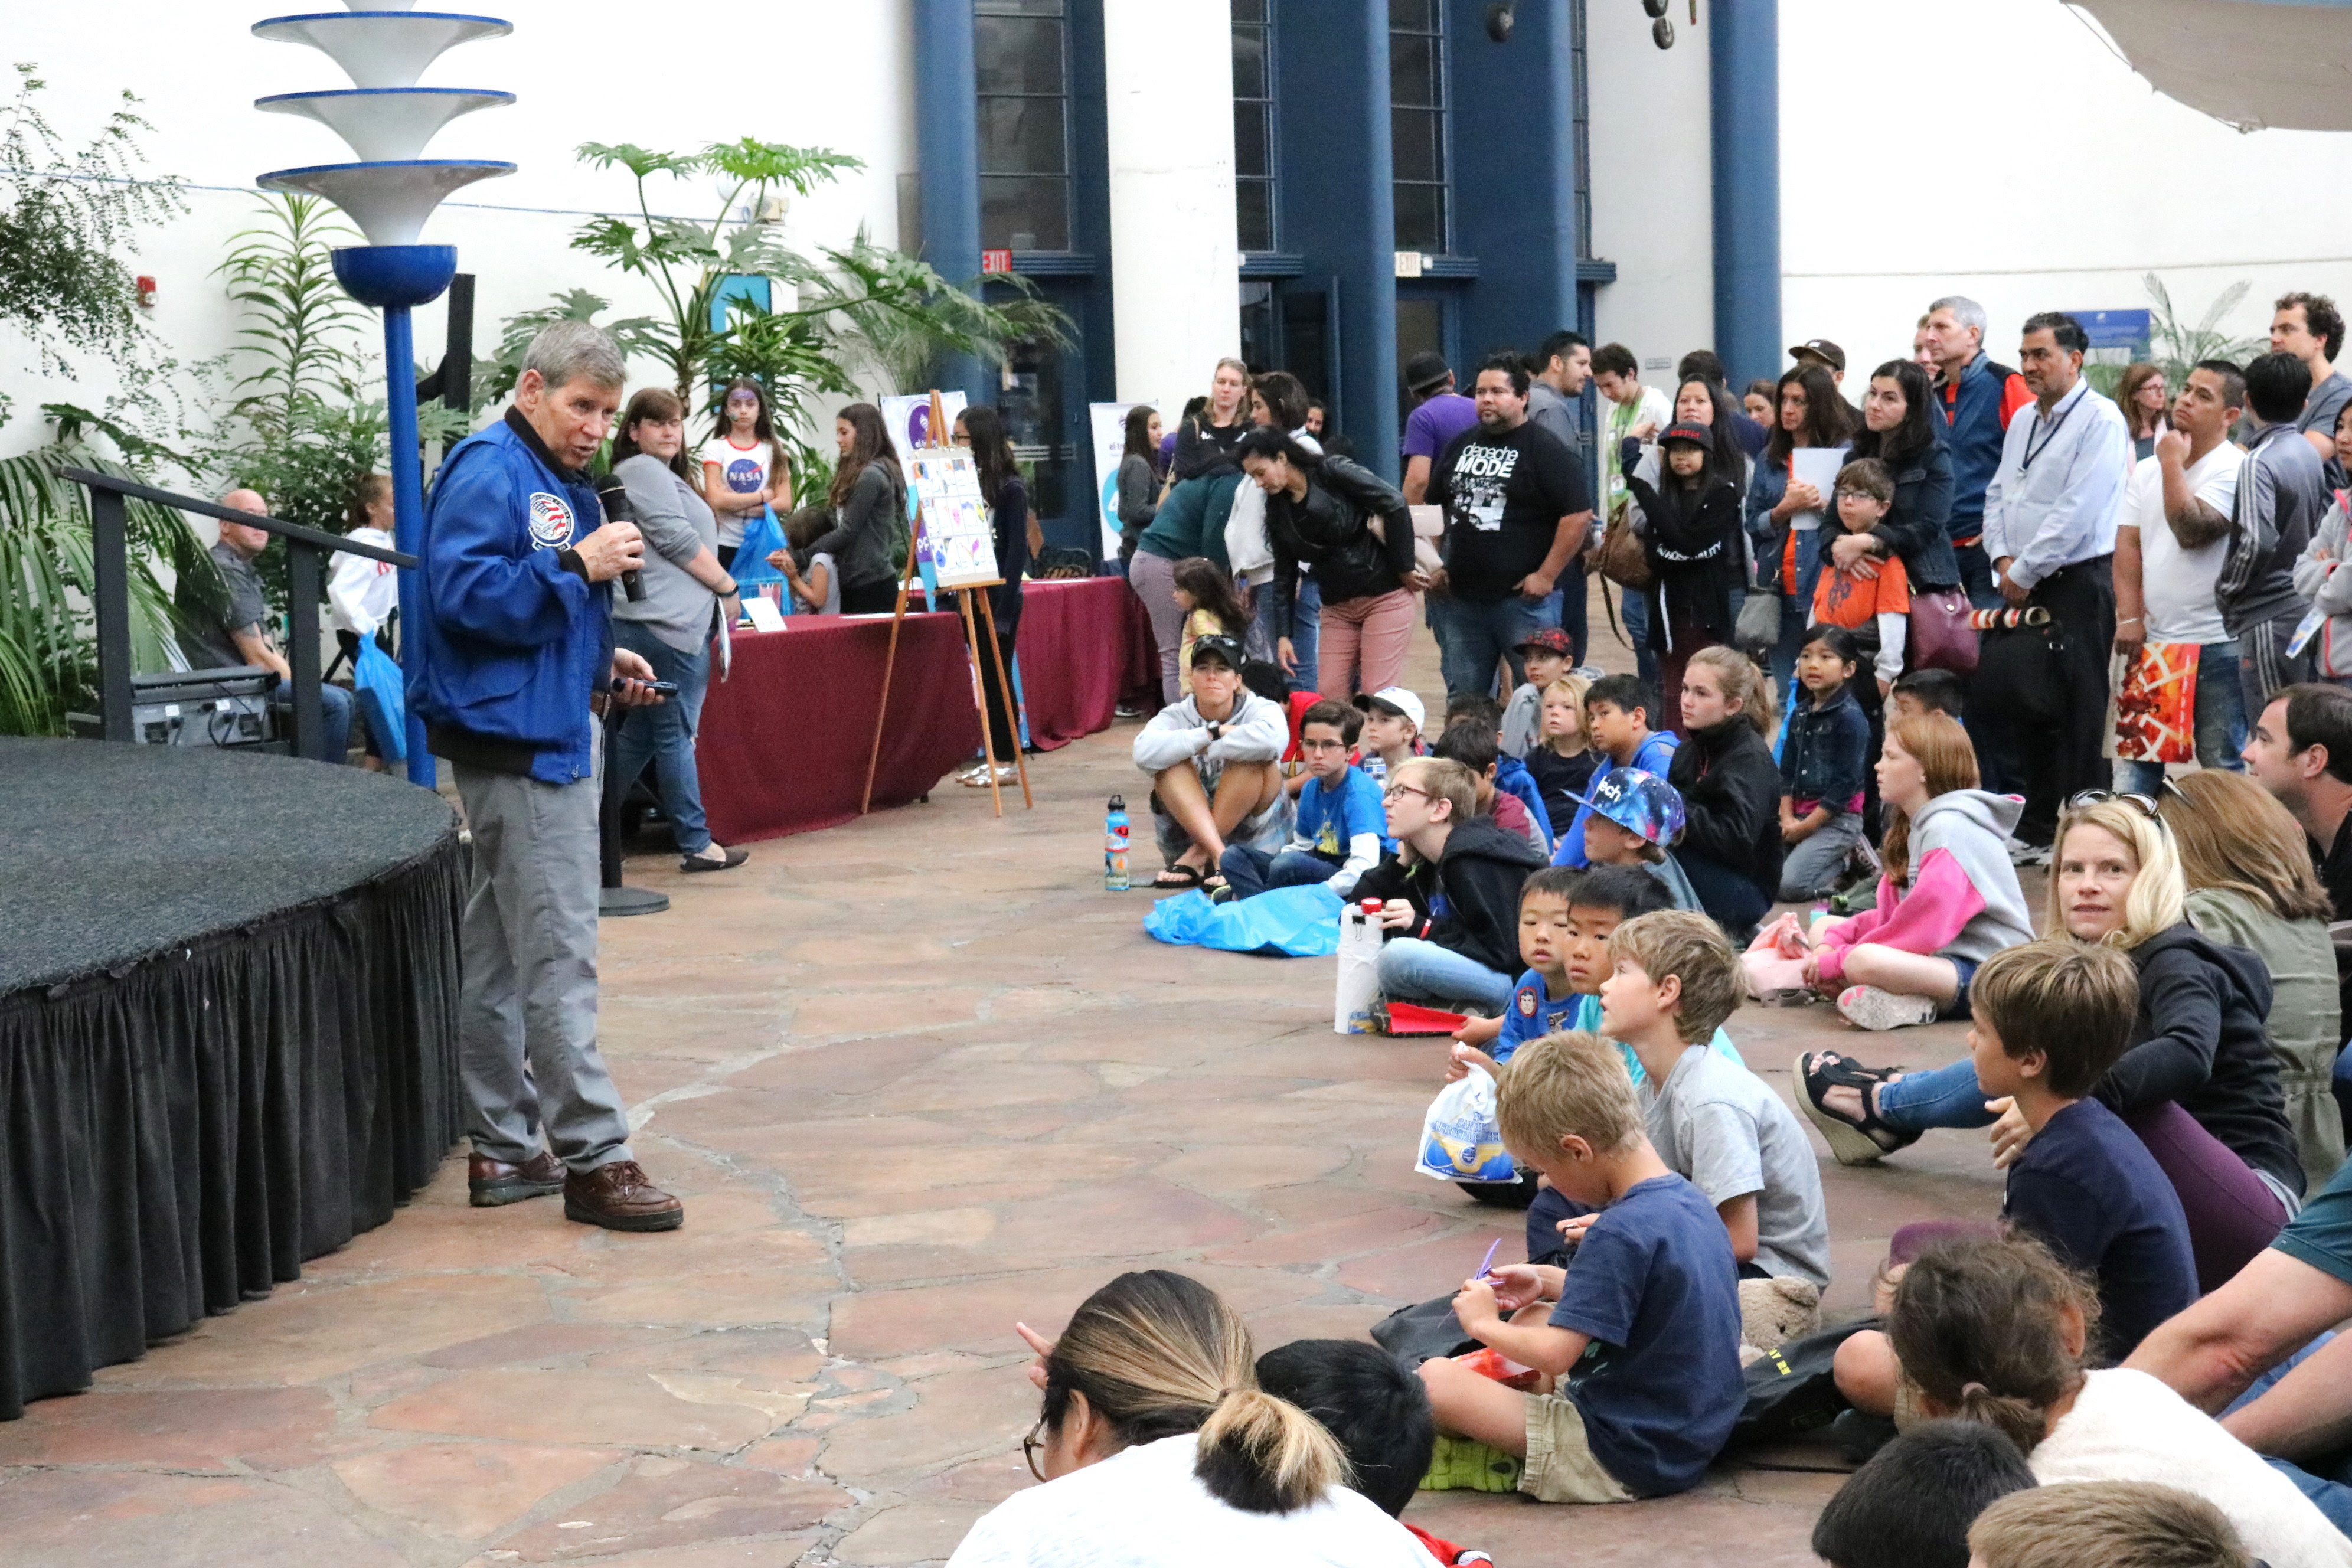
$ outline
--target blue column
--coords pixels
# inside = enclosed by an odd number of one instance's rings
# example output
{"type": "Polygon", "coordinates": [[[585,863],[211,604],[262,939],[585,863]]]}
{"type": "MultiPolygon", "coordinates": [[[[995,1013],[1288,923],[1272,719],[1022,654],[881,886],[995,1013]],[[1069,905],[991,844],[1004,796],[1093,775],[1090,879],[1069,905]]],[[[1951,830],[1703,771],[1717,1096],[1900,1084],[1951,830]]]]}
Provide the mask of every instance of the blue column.
{"type": "Polygon", "coordinates": [[[1510,344],[1530,352],[1550,332],[1568,327],[1581,331],[1578,312],[1574,61],[1570,8],[1564,5],[1519,5],[1508,42],[1497,44],[1487,34],[1483,5],[1456,4],[1448,16],[1449,92],[1455,134],[1451,163],[1454,250],[1479,262],[1479,277],[1460,291],[1464,364],[1456,366],[1457,379],[1466,390],[1475,363],[1489,348],[1510,344]],[[1488,107],[1510,104],[1511,155],[1492,157],[1486,143],[1488,107]]]}
{"type": "MultiPolygon", "coordinates": [[[[914,0],[918,150],[919,161],[924,259],[951,283],[962,283],[980,276],[981,252],[974,27],[971,0],[914,0]]],[[[941,388],[963,388],[977,397],[982,391],[980,364],[970,355],[949,355],[935,369],[941,388]]]]}
{"type": "Polygon", "coordinates": [[[1778,374],[1785,356],[1780,313],[1781,293],[1778,76],[1778,0],[1718,0],[1706,10],[1710,58],[1716,349],[1725,361],[1736,387],[1750,378],[1778,374]]]}
{"type": "Polygon", "coordinates": [[[1354,443],[1359,460],[1392,479],[1397,476],[1399,437],[1388,13],[1387,0],[1278,0],[1275,8],[1281,245],[1305,258],[1301,287],[1321,287],[1337,295],[1334,415],[1339,429],[1354,443]]]}
{"type": "MultiPolygon", "coordinates": [[[[388,420],[395,521],[394,549],[416,556],[422,549],[423,503],[414,372],[415,360],[410,308],[396,304],[383,310],[388,370],[388,420]]],[[[430,790],[438,786],[436,759],[427,753],[423,722],[411,707],[407,718],[405,773],[411,783],[430,790]]],[[[422,635],[411,621],[400,639],[407,675],[417,674],[423,656],[422,635]]],[[[415,572],[404,567],[398,572],[399,603],[419,605],[415,572]]]]}

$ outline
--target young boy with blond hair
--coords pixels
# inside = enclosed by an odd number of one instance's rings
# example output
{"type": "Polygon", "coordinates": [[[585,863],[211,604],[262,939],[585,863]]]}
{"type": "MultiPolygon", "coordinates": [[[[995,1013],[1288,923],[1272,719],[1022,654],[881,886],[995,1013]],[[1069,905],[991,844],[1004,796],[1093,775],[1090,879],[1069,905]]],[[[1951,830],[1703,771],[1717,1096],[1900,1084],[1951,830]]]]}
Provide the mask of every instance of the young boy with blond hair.
{"type": "Polygon", "coordinates": [[[1738,956],[1718,925],[1704,914],[1667,910],[1618,925],[1607,943],[1611,972],[1600,987],[1602,1028],[1634,1053],[1646,1076],[1645,1115],[1650,1140],[1668,1166],[1686,1177],[1716,1209],[1730,1239],[1742,1279],[1800,1280],[1818,1290],[1830,1282],[1829,1233],[1817,1160],[1794,1111],[1753,1072],[1707,1044],[1741,1002],[1745,980],[1738,956]]]}
{"type": "Polygon", "coordinates": [[[1642,1111],[1616,1047],[1585,1031],[1549,1035],[1520,1048],[1499,1076],[1496,1120],[1515,1163],[1541,1173],[1570,1198],[1597,1209],[1567,1268],[1506,1264],[1465,1283],[1452,1306],[1466,1335],[1558,1381],[1553,1394],[1523,1394],[1444,1357],[1420,1367],[1441,1429],[1525,1459],[1517,1488],[1541,1501],[1602,1503],[1682,1492],[1696,1484],[1727,1438],[1743,1404],[1739,1310],[1727,1232],[1698,1191],[1667,1167],[1643,1134],[1642,1111]]]}

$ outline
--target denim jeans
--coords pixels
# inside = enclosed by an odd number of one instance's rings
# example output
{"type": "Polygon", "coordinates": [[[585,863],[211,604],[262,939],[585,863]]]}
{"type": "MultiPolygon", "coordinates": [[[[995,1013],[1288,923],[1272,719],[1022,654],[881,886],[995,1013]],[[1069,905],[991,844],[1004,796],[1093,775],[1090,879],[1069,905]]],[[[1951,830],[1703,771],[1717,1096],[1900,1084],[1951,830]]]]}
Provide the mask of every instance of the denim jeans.
{"type": "Polygon", "coordinates": [[[1939,1068],[1906,1072],[1901,1079],[1881,1085],[1877,1092],[1878,1116],[1889,1126],[1902,1131],[1921,1131],[1933,1128],[1974,1128],[1992,1125],[1997,1116],[1984,1108],[1987,1099],[1969,1060],[1962,1060],[1939,1068]]]}
{"type": "MultiPolygon", "coordinates": [[[[2194,700],[2194,738],[2196,757],[2201,768],[2244,772],[2242,753],[2247,739],[2247,716],[2241,671],[2241,652],[2238,641],[2227,640],[2201,646],[2194,700]]],[[[2124,761],[2118,770],[2121,790],[2155,796],[2161,788],[2166,764],[2153,762],[2124,761]]]]}
{"type": "MultiPolygon", "coordinates": [[[[1619,613],[1625,636],[1633,644],[1639,678],[1654,690],[1657,689],[1660,679],[1658,658],[1650,642],[1648,605],[1645,597],[1639,592],[1623,590],[1619,593],[1619,613]]],[[[1654,716],[1653,729],[1673,729],[1677,721],[1677,716],[1654,716]]]]}
{"type": "Polygon", "coordinates": [[[1315,692],[1318,689],[1318,634],[1322,603],[1319,586],[1310,574],[1302,574],[1297,581],[1292,634],[1296,669],[1286,677],[1287,688],[1291,692],[1315,692]]]}
{"type": "Polygon", "coordinates": [[[1823,897],[1835,889],[1852,847],[1863,837],[1863,824],[1860,813],[1841,811],[1827,824],[1788,850],[1784,858],[1779,894],[1781,901],[1804,902],[1823,897]]]}
{"type": "Polygon", "coordinates": [[[1548,602],[1548,624],[1557,624],[1571,641],[1573,663],[1580,667],[1586,662],[1589,647],[1589,581],[1581,558],[1572,560],[1559,576],[1552,601],[1548,602]]]}
{"type": "Polygon", "coordinates": [[[639,623],[617,620],[613,624],[616,645],[644,656],[658,679],[677,684],[677,695],[660,705],[630,710],[614,740],[613,759],[624,793],[651,762],[655,769],[656,792],[681,855],[697,855],[711,844],[700,795],[694,742],[708,682],[709,657],[707,647],[689,654],[672,647],[639,623]]]}
{"type": "MultiPolygon", "coordinates": [[[[2299,1464],[2273,1457],[2265,1461],[2294,1483],[2340,1532],[2352,1536],[2352,1447],[2310,1458],[2299,1464]]],[[[2321,1333],[2305,1347],[2263,1375],[2224,1410],[2223,1415],[2234,1413],[2267,1393],[2291,1371],[2331,1342],[2336,1335],[2332,1331],[2321,1333]]]]}
{"type": "MultiPolygon", "coordinates": [[[[341,765],[346,762],[352,720],[352,694],[346,688],[322,682],[319,688],[322,731],[306,755],[336,765],[341,765]]],[[[280,679],[273,693],[274,701],[290,705],[295,696],[291,680],[280,679]]]]}
{"type": "Polygon", "coordinates": [[[1497,601],[1484,602],[1432,595],[1429,601],[1433,626],[1440,645],[1442,672],[1449,702],[1464,697],[1485,697],[1494,693],[1496,666],[1507,658],[1513,689],[1525,679],[1517,645],[1540,624],[1541,604],[1513,593],[1497,601]]]}
{"type": "Polygon", "coordinates": [[[1995,584],[1990,558],[1979,542],[1954,545],[1955,562],[1959,573],[1961,585],[1974,608],[1981,610],[1997,610],[2006,607],[2004,599],[1995,584]]]}
{"type": "Polygon", "coordinates": [[[1397,938],[1384,944],[1377,967],[1381,993],[1388,998],[1451,1005],[1465,1003],[1483,1008],[1489,1016],[1499,1016],[1510,1002],[1515,977],[1486,967],[1477,961],[1423,939],[1397,938]]]}
{"type": "Polygon", "coordinates": [[[1274,854],[1245,845],[1230,845],[1225,850],[1218,867],[1236,900],[1251,898],[1269,889],[1328,882],[1340,868],[1336,863],[1312,852],[1288,849],[1274,854]]]}
{"type": "Polygon", "coordinates": [[[1796,578],[1793,589],[1782,584],[1780,635],[1769,660],[1776,692],[1785,694],[1793,680],[1795,661],[1812,621],[1811,611],[1821,569],[1819,530],[1796,531],[1796,578]]]}

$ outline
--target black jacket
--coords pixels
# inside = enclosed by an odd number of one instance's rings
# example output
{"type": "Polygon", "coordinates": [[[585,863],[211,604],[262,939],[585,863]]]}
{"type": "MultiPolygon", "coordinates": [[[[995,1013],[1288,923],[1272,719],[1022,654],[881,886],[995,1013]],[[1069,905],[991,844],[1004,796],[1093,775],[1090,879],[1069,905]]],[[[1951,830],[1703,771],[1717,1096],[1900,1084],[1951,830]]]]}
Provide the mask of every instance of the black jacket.
{"type": "Polygon", "coordinates": [[[2279,1065],[2265,1027],[2273,993],[2265,963],[2248,950],[2215,942],[2185,921],[2151,937],[2128,953],[2140,975],[2139,1007],[2130,1047],[2094,1089],[2095,1097],[2119,1113],[2150,1110],[2176,1100],[2197,1122],[2245,1162],[2300,1194],[2305,1185],[2295,1139],[2284,1112],[2279,1065]]]}
{"type": "Polygon", "coordinates": [[[1520,892],[1528,875],[1546,864],[1523,837],[1500,828],[1490,816],[1471,818],[1454,828],[1434,868],[1422,861],[1408,867],[1392,855],[1360,878],[1352,897],[1358,900],[1403,899],[1412,905],[1416,918],[1411,929],[1391,934],[1420,937],[1512,977],[1521,972],[1517,931],[1520,892]],[[1443,892],[1445,913],[1433,915],[1433,895],[1443,892]]]}
{"type": "Polygon", "coordinates": [[[1696,494],[1670,486],[1664,493],[1638,476],[1627,482],[1646,522],[1643,543],[1654,586],[1649,591],[1654,612],[1648,631],[1653,647],[1669,650],[1672,628],[1678,626],[1704,634],[1710,642],[1728,637],[1734,625],[1733,594],[1745,586],[1740,491],[1726,480],[1696,494]]]}
{"type": "Polygon", "coordinates": [[[1778,813],[1781,780],[1770,750],[1744,711],[1709,728],[1691,731],[1675,754],[1668,779],[1683,797],[1686,827],[1674,852],[1682,858],[1702,857],[1728,868],[1763,889],[1768,900],[1777,900],[1783,852],[1778,813]]]}
{"type": "Polygon", "coordinates": [[[1300,565],[1310,571],[1327,605],[1397,592],[1413,565],[1413,536],[1409,507],[1402,492],[1368,469],[1346,458],[1328,457],[1307,471],[1307,495],[1295,501],[1286,491],[1268,495],[1265,520],[1275,568],[1272,582],[1278,635],[1292,636],[1296,575],[1300,565]],[[1372,518],[1381,519],[1385,539],[1372,535],[1369,523],[1372,518]]]}

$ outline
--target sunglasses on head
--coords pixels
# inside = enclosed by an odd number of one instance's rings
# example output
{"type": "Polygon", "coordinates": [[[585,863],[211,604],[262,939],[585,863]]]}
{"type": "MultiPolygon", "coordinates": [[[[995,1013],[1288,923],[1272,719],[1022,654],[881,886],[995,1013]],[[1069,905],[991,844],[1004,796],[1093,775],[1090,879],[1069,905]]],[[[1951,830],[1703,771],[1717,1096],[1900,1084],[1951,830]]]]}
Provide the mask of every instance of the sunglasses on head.
{"type": "MultiPolygon", "coordinates": [[[[2120,801],[2135,807],[2150,819],[2161,823],[2158,798],[2145,794],[2095,789],[2078,793],[2067,801],[2069,811],[2083,809],[2108,801],[2120,801]]],[[[2158,793],[2184,798],[2179,788],[2168,776],[2159,784],[2158,793]]]]}

